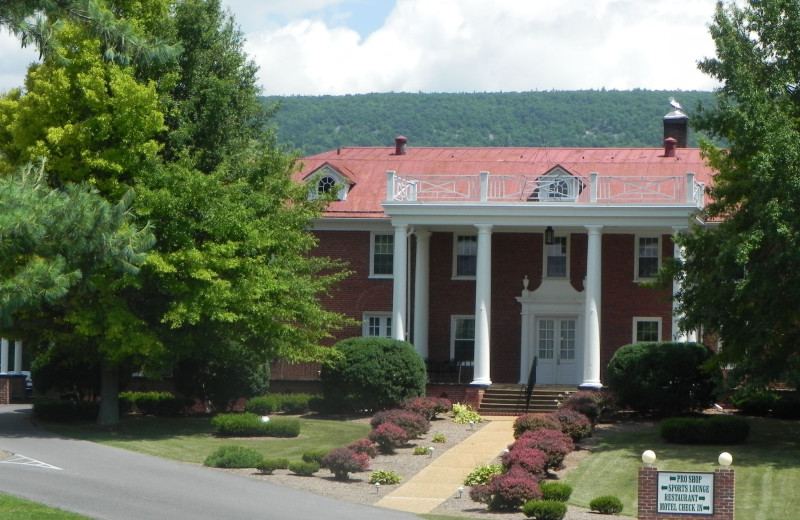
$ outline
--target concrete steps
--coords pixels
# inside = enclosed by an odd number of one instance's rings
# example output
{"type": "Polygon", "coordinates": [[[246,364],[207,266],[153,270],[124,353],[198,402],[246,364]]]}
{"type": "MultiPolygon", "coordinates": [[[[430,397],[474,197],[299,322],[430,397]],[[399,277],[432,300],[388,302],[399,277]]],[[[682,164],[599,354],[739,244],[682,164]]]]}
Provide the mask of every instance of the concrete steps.
{"type": "Polygon", "coordinates": [[[486,390],[478,410],[480,415],[520,415],[525,413],[546,413],[558,409],[558,403],[566,397],[566,392],[576,392],[576,388],[556,386],[543,386],[535,387],[531,397],[530,404],[526,412],[526,385],[491,385],[486,390]]]}

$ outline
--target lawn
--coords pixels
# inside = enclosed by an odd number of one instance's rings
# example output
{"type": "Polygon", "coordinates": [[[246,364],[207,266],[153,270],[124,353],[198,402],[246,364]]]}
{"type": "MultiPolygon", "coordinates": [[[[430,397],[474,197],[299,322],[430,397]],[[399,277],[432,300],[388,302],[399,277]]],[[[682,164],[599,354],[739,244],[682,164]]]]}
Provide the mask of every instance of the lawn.
{"type": "Polygon", "coordinates": [[[12,496],[0,493],[0,517],[4,520],[91,520],[90,518],[77,514],[64,511],[12,496]]]}
{"type": "Polygon", "coordinates": [[[310,450],[330,450],[345,446],[355,440],[366,437],[371,429],[368,423],[300,418],[301,430],[298,438],[282,438],[232,439],[216,437],[209,418],[189,418],[173,419],[148,416],[130,416],[122,419],[121,427],[117,431],[105,432],[81,425],[46,424],[48,430],[70,437],[94,442],[169,459],[194,463],[202,463],[208,455],[221,446],[234,444],[254,448],[268,458],[285,458],[300,461],[303,453],[310,450]]]}
{"type": "Polygon", "coordinates": [[[637,516],[637,476],[643,450],[651,449],[656,452],[658,459],[655,465],[660,470],[712,472],[718,467],[717,458],[722,451],[732,453],[736,482],[736,517],[751,520],[796,520],[800,509],[800,495],[796,491],[800,485],[800,451],[797,446],[800,439],[800,422],[755,418],[750,418],[751,432],[749,440],[743,445],[715,445],[693,446],[669,444],[661,440],[656,429],[638,432],[609,435],[600,442],[591,456],[584,459],[577,468],[568,474],[565,480],[575,488],[569,503],[586,508],[591,499],[599,495],[610,494],[618,496],[624,504],[623,515],[637,516]]]}

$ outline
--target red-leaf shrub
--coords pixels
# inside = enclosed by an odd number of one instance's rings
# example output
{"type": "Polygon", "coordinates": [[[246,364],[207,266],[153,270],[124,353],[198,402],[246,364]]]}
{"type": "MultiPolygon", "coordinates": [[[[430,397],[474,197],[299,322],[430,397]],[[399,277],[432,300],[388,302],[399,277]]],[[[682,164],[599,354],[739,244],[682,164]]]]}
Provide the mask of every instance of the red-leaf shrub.
{"type": "Polygon", "coordinates": [[[438,414],[448,412],[452,407],[452,403],[449,399],[437,397],[412,397],[400,402],[399,407],[404,410],[419,413],[430,420],[435,418],[438,414]]]}
{"type": "Polygon", "coordinates": [[[571,409],[583,414],[595,425],[602,412],[614,407],[614,401],[613,394],[606,390],[594,390],[592,391],[581,391],[571,394],[562,404],[561,409],[571,409]]]}
{"type": "Polygon", "coordinates": [[[561,424],[547,414],[535,413],[530,413],[518,417],[513,424],[514,436],[516,439],[526,431],[531,431],[544,428],[559,430],[561,429],[561,424]]]}
{"type": "Polygon", "coordinates": [[[560,424],[560,428],[562,432],[570,436],[576,443],[582,439],[591,435],[592,427],[590,420],[584,415],[574,410],[568,409],[562,409],[547,415],[557,420],[560,424]]]}
{"type": "Polygon", "coordinates": [[[378,450],[374,443],[369,439],[364,439],[356,440],[346,447],[357,453],[367,454],[370,458],[375,458],[378,454],[378,450]]]}
{"type": "Polygon", "coordinates": [[[373,428],[385,423],[392,423],[403,429],[406,433],[409,439],[415,438],[429,431],[430,427],[430,421],[423,415],[414,412],[398,409],[391,409],[376,413],[371,418],[370,423],[373,428]]]}
{"type": "Polygon", "coordinates": [[[387,422],[379,425],[369,433],[369,439],[377,444],[380,451],[386,454],[393,453],[395,449],[408,443],[408,435],[402,428],[392,423],[387,422]]]}
{"type": "Polygon", "coordinates": [[[511,472],[492,477],[486,487],[491,499],[487,502],[490,510],[495,511],[511,511],[516,510],[528,501],[541,499],[542,493],[538,485],[540,479],[535,476],[526,474],[519,472],[511,472]]]}
{"type": "Polygon", "coordinates": [[[523,446],[509,451],[502,456],[502,465],[507,469],[506,474],[513,468],[519,468],[535,476],[543,476],[546,474],[547,460],[547,454],[540,449],[523,446]]]}
{"type": "Polygon", "coordinates": [[[521,448],[533,448],[541,450],[546,454],[546,469],[557,469],[561,466],[565,457],[575,449],[574,443],[571,437],[559,430],[545,429],[540,429],[533,431],[525,431],[509,448],[511,452],[521,448]]]}
{"type": "Polygon", "coordinates": [[[328,468],[334,475],[337,480],[348,480],[349,473],[365,471],[369,468],[370,458],[367,454],[357,453],[350,449],[346,448],[340,448],[330,451],[322,460],[322,467],[328,468]]]}

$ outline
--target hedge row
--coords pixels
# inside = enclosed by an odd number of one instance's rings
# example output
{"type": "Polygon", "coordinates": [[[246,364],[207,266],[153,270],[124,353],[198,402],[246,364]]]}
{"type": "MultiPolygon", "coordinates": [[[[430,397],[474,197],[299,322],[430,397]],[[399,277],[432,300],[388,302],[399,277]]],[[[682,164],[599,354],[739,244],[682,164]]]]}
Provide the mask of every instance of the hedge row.
{"type": "Polygon", "coordinates": [[[320,398],[310,394],[299,393],[297,394],[270,394],[252,398],[245,403],[245,411],[259,415],[270,415],[276,413],[282,413],[296,415],[308,413],[311,409],[311,402],[320,398]]]}
{"type": "Polygon", "coordinates": [[[684,444],[737,444],[745,442],[749,436],[750,426],[746,419],[738,416],[719,415],[708,418],[695,418],[685,417],[664,419],[660,424],[659,428],[661,437],[669,442],[684,444]]]}
{"type": "Polygon", "coordinates": [[[215,428],[217,436],[228,437],[236,436],[241,437],[263,436],[274,437],[297,437],[300,432],[300,420],[291,418],[275,418],[265,422],[260,416],[248,412],[244,413],[220,414],[212,418],[212,424],[215,428]]]}

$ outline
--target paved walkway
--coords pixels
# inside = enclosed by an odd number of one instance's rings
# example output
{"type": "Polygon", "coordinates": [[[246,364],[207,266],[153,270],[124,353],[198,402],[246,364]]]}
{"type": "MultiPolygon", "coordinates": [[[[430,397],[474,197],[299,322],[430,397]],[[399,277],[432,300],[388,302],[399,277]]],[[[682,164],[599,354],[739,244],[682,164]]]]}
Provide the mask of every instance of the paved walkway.
{"type": "Polygon", "coordinates": [[[458,488],[462,486],[465,477],[478,466],[488,464],[493,460],[514,441],[513,432],[513,422],[516,416],[493,416],[485,419],[487,423],[476,432],[432,461],[428,466],[404,484],[381,499],[375,505],[381,507],[411,512],[419,514],[430,512],[457,493],[458,488]]]}

